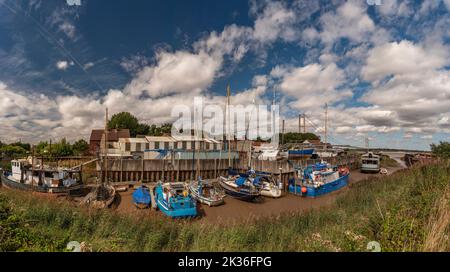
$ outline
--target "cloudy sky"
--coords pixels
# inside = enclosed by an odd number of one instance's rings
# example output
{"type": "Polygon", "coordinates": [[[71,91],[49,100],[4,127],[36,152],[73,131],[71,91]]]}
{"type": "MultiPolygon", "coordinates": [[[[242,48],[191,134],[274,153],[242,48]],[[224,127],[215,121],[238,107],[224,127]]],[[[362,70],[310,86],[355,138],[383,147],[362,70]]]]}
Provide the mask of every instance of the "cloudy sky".
{"type": "Polygon", "coordinates": [[[64,0],[0,0],[0,140],[6,142],[17,140],[29,141],[88,138],[91,129],[103,126],[104,110],[107,106],[111,112],[130,111],[146,123],[169,122],[172,105],[191,104],[194,96],[201,95],[209,102],[224,103],[227,83],[231,84],[232,102],[244,104],[254,101],[270,103],[274,96],[281,109],[288,130],[297,131],[299,113],[307,113],[309,130],[321,134],[324,121],[324,103],[329,104],[330,142],[337,144],[364,145],[364,139],[369,137],[371,146],[401,148],[428,149],[430,143],[450,139],[450,0],[415,1],[381,0],[381,5],[369,5],[366,0],[345,1],[341,0],[323,1],[298,0],[294,1],[248,1],[243,0],[227,1],[198,0],[194,1],[124,1],[81,0],[81,5],[70,5],[64,0]]]}

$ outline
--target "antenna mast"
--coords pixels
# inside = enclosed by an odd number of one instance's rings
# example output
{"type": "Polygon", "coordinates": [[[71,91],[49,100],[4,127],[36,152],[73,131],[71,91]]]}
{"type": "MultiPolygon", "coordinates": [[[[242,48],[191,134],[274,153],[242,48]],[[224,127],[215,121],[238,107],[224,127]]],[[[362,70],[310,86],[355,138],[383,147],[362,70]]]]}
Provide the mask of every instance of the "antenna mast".
{"type": "Polygon", "coordinates": [[[105,128],[104,133],[105,137],[104,146],[104,159],[105,177],[105,182],[108,182],[107,170],[108,162],[107,164],[107,159],[108,137],[108,108],[106,108],[105,121],[105,128]]]}
{"type": "Polygon", "coordinates": [[[226,110],[227,114],[227,129],[228,147],[228,166],[230,169],[231,165],[231,158],[230,149],[231,145],[230,132],[230,114],[229,110],[230,100],[230,84],[228,84],[227,87],[227,106],[226,110]]]}
{"type": "Polygon", "coordinates": [[[327,131],[328,119],[328,106],[326,102],[325,107],[325,126],[324,137],[325,143],[328,147],[327,131]]]}

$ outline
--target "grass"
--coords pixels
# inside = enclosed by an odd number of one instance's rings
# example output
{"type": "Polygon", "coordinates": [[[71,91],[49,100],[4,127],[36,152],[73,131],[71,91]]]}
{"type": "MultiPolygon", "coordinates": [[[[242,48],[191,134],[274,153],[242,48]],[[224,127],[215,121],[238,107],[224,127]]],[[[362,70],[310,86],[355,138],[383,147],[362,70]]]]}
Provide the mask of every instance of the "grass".
{"type": "Polygon", "coordinates": [[[156,217],[144,217],[138,218],[118,214],[108,210],[99,211],[77,208],[66,202],[37,198],[26,194],[4,190],[0,192],[0,251],[64,251],[67,243],[72,240],[83,241],[93,251],[348,251],[368,251],[367,246],[368,242],[373,241],[380,243],[383,251],[450,251],[450,244],[448,236],[450,232],[449,202],[450,198],[450,164],[445,164],[424,166],[401,171],[383,179],[372,179],[355,184],[349,191],[341,195],[331,207],[313,210],[302,214],[286,214],[273,218],[267,218],[230,225],[214,224],[195,221],[177,221],[156,217]]]}
{"type": "Polygon", "coordinates": [[[399,163],[397,161],[386,155],[382,155],[381,158],[380,163],[381,167],[387,168],[388,167],[399,167],[399,163]]]}

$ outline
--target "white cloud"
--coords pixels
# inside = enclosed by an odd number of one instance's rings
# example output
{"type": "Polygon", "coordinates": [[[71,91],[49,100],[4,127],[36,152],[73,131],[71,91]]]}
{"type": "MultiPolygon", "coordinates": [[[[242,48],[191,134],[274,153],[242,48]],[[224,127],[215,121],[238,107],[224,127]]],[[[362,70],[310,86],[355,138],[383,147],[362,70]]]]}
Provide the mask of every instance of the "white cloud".
{"type": "Polygon", "coordinates": [[[93,67],[94,65],[95,67],[95,63],[91,62],[87,62],[89,63],[84,64],[83,68],[86,70],[87,70],[93,67]]]}
{"type": "Polygon", "coordinates": [[[256,19],[254,27],[254,31],[253,35],[254,39],[262,43],[266,43],[275,41],[279,38],[286,41],[293,41],[297,39],[298,35],[298,30],[292,26],[296,20],[296,15],[293,10],[287,9],[285,5],[281,2],[269,2],[265,8],[262,14],[256,19]]]}
{"type": "Polygon", "coordinates": [[[56,67],[60,70],[67,70],[65,69],[69,68],[70,63],[67,61],[59,61],[56,63],[56,67]]]}
{"type": "Polygon", "coordinates": [[[198,93],[206,88],[212,83],[215,76],[221,66],[222,58],[215,58],[203,52],[196,53],[191,53],[184,51],[179,51],[174,53],[164,52],[158,53],[156,65],[143,68],[131,82],[126,87],[126,92],[135,95],[140,95],[144,92],[150,96],[155,97],[177,93],[190,92],[193,94],[198,93]]]}
{"type": "Polygon", "coordinates": [[[322,15],[320,19],[323,31],[319,34],[322,41],[326,44],[333,44],[338,38],[343,37],[348,38],[354,41],[359,42],[366,41],[371,33],[375,30],[375,24],[365,12],[366,6],[359,1],[348,1],[341,5],[336,12],[329,12],[322,15]]]}
{"type": "Polygon", "coordinates": [[[69,38],[74,39],[76,32],[75,34],[76,29],[74,25],[71,23],[67,21],[64,21],[60,26],[59,24],[59,29],[65,33],[69,38]]]}
{"type": "Polygon", "coordinates": [[[327,65],[312,64],[302,67],[276,67],[272,70],[271,75],[274,76],[274,79],[279,78],[278,84],[277,82],[275,86],[285,94],[296,99],[296,100],[289,104],[296,109],[310,109],[324,105],[326,103],[331,103],[339,101],[353,94],[347,90],[337,90],[340,85],[344,82],[345,78],[344,72],[333,63],[327,65]]]}
{"type": "Polygon", "coordinates": [[[448,59],[440,50],[436,51],[431,49],[427,51],[424,48],[409,41],[403,40],[404,41],[390,43],[377,47],[371,50],[366,65],[362,70],[362,76],[367,80],[379,80],[394,74],[401,75],[420,73],[434,69],[438,69],[447,63],[448,59]]]}

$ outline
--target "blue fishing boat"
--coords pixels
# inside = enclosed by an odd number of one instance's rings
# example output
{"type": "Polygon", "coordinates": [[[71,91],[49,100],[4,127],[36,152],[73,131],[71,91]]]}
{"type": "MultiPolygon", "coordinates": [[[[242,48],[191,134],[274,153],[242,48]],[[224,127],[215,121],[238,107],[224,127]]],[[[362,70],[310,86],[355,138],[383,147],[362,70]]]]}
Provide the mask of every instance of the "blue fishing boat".
{"type": "Polygon", "coordinates": [[[135,190],[132,195],[133,199],[133,202],[137,208],[143,209],[144,208],[148,208],[151,202],[151,200],[150,191],[148,187],[144,185],[142,185],[135,190]]]}
{"type": "Polygon", "coordinates": [[[323,162],[306,167],[303,171],[300,168],[299,175],[301,178],[300,180],[290,179],[289,192],[299,195],[309,197],[316,197],[336,191],[348,185],[349,171],[347,168],[341,168],[333,167],[329,164],[323,162]]]}
{"type": "Polygon", "coordinates": [[[179,182],[169,183],[160,183],[155,187],[155,196],[156,202],[158,209],[168,216],[173,218],[184,217],[195,217],[197,214],[196,200],[190,196],[188,191],[183,183],[179,182]]]}

